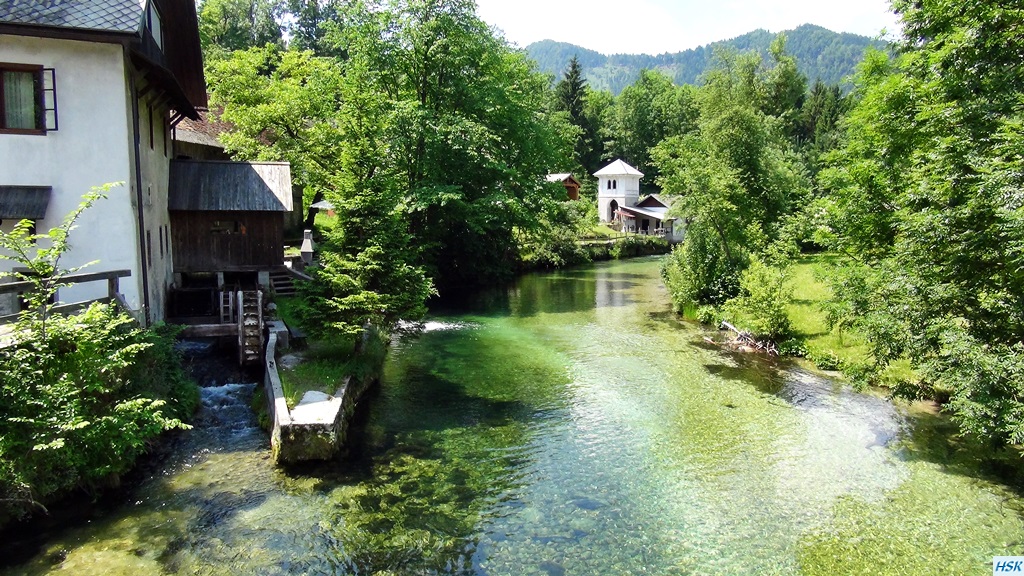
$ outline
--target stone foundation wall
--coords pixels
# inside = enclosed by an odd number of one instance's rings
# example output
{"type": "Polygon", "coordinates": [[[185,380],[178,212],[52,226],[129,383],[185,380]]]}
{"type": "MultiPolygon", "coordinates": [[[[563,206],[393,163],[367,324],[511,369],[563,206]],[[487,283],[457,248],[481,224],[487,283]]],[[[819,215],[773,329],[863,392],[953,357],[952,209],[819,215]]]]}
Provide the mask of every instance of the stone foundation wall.
{"type": "Polygon", "coordinates": [[[327,460],[346,453],[347,430],[358,400],[373,381],[360,382],[348,377],[333,396],[325,396],[322,412],[328,415],[313,422],[308,422],[292,415],[287,406],[278,372],[276,351],[278,344],[278,336],[272,332],[267,342],[264,389],[267,399],[271,425],[271,449],[274,462],[280,464],[294,463],[312,460],[327,460]]]}

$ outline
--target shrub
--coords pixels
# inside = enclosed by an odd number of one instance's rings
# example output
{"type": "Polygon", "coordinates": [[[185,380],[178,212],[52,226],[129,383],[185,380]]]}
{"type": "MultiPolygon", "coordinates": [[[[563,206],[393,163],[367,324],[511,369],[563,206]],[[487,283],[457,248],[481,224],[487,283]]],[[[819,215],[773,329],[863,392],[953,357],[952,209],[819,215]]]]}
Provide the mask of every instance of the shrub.
{"type": "Polygon", "coordinates": [[[826,370],[840,370],[843,364],[841,359],[832,349],[822,352],[813,353],[807,356],[819,369],[826,370]]]}
{"type": "Polygon", "coordinates": [[[784,270],[769,266],[755,258],[741,276],[740,281],[741,295],[727,303],[726,310],[735,317],[735,322],[759,338],[779,339],[789,334],[791,327],[786,309],[792,298],[792,290],[787,284],[784,270]]]}
{"type": "Polygon", "coordinates": [[[720,315],[718,310],[714,307],[705,305],[697,308],[694,316],[697,321],[703,324],[710,325],[717,325],[720,321],[720,315]]]}
{"type": "Polygon", "coordinates": [[[662,275],[676,309],[679,312],[689,305],[721,305],[738,294],[740,290],[739,279],[739,265],[728,258],[716,237],[710,232],[696,225],[689,227],[684,243],[674,248],[662,266],[662,275]]]}
{"type": "Polygon", "coordinates": [[[654,236],[640,235],[630,235],[615,242],[610,251],[610,254],[613,259],[617,259],[664,253],[668,251],[669,247],[668,242],[662,238],[654,236]]]}
{"type": "Polygon", "coordinates": [[[803,341],[798,338],[789,338],[779,342],[777,349],[780,356],[805,357],[808,355],[808,351],[803,341]]]}
{"type": "Polygon", "coordinates": [[[60,261],[69,246],[68,239],[78,217],[112,185],[96,188],[60,224],[45,234],[34,234],[29,220],[18,222],[10,233],[0,232],[0,248],[16,266],[14,271],[0,272],[0,277],[12,276],[33,286],[24,294],[30,308],[20,314],[8,338],[10,342],[0,349],[0,447],[0,524],[18,517],[75,488],[100,485],[112,481],[128,469],[156,436],[168,429],[184,427],[181,419],[191,415],[198,403],[198,389],[185,375],[173,346],[174,330],[164,327],[144,331],[131,316],[112,305],[95,303],[75,317],[53,315],[54,297],[59,288],[68,284],[67,275],[82,268],[61,269],[60,261]]]}
{"type": "Polygon", "coordinates": [[[193,411],[198,401],[198,391],[184,375],[167,332],[140,329],[129,315],[107,304],[93,304],[77,317],[50,316],[45,331],[33,329],[28,321],[19,324],[14,344],[0,350],[0,410],[6,417],[0,421],[0,522],[17,517],[74,488],[103,485],[128,470],[151,441],[163,431],[184,426],[181,420],[193,411]]]}

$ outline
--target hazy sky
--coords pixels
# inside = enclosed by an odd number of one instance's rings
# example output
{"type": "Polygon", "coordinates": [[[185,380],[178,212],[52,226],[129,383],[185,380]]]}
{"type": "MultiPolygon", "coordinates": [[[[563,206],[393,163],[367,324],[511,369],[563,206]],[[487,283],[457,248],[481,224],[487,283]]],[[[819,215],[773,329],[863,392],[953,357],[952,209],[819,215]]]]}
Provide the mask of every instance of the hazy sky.
{"type": "Polygon", "coordinates": [[[479,16],[486,22],[503,30],[507,39],[521,47],[538,40],[549,39],[571,43],[603,53],[642,53],[655,54],[681,51],[714,41],[728,39],[759,28],[775,32],[793,28],[804,23],[811,23],[839,32],[851,32],[874,37],[885,27],[890,33],[898,30],[896,16],[890,12],[888,0],[525,0],[477,0],[479,16]]]}

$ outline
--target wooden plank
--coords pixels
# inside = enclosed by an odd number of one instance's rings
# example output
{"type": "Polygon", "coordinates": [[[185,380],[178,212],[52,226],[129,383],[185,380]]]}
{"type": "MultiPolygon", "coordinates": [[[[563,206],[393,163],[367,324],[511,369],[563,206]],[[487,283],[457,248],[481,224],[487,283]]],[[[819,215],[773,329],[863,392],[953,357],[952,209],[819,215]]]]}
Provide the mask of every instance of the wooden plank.
{"type": "MultiPolygon", "coordinates": [[[[50,315],[59,314],[67,314],[79,311],[85,309],[94,302],[103,303],[109,303],[117,300],[108,297],[98,299],[73,303],[57,305],[50,308],[50,315]]],[[[0,324],[12,322],[18,319],[21,313],[17,314],[0,316],[0,324]]],[[[125,301],[118,295],[118,300],[125,301]]]]}
{"type": "MultiPolygon", "coordinates": [[[[114,271],[70,275],[62,279],[62,283],[75,284],[103,280],[109,280],[124,277],[131,276],[131,270],[118,270],[114,271]]],[[[19,282],[15,282],[0,284],[0,294],[16,293],[32,289],[33,285],[31,282],[23,281],[19,282]]]]}
{"type": "Polygon", "coordinates": [[[238,333],[238,327],[234,324],[207,324],[205,325],[186,325],[180,334],[182,337],[208,337],[233,336],[238,333]]]}

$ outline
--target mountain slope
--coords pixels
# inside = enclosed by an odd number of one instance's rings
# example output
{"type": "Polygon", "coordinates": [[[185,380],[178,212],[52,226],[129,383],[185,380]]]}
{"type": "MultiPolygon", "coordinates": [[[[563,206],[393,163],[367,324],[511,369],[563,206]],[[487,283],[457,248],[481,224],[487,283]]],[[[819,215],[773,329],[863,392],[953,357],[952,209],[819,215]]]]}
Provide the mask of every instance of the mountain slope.
{"type": "MultiPolygon", "coordinates": [[[[759,29],[735,38],[672,54],[663,54],[656,56],[619,54],[608,56],[571,44],[547,40],[533,43],[525,48],[529,56],[537,61],[542,71],[560,77],[573,55],[577,55],[592,88],[607,90],[617,94],[636,79],[642,69],[657,69],[672,77],[677,84],[697,84],[701,74],[712,65],[714,51],[720,47],[742,52],[756,50],[766,55],[776,34],[759,29]]],[[[787,38],[786,51],[796,58],[800,70],[812,84],[817,78],[829,84],[842,83],[844,78],[852,74],[867,47],[886,48],[886,43],[855,34],[834,32],[818,26],[806,24],[785,32],[787,38]]]]}

